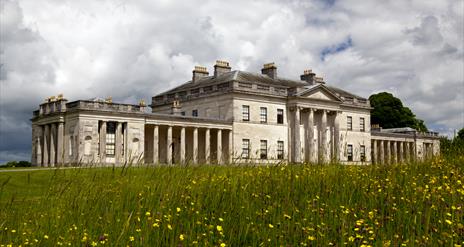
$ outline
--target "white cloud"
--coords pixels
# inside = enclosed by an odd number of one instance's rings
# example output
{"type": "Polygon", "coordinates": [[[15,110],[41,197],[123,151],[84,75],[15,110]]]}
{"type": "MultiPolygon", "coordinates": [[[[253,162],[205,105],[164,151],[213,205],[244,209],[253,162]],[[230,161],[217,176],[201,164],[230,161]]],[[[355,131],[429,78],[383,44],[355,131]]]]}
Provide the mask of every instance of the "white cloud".
{"type": "Polygon", "coordinates": [[[264,62],[276,62],[280,75],[296,79],[304,69],[310,68],[323,75],[327,82],[367,97],[373,92],[390,91],[400,98],[421,118],[429,125],[447,131],[464,126],[464,84],[464,61],[463,2],[458,0],[438,1],[369,2],[363,1],[269,1],[265,0],[251,1],[129,1],[117,0],[111,1],[1,0],[0,132],[0,150],[25,154],[30,146],[30,118],[32,110],[47,96],[62,93],[71,100],[111,96],[116,100],[135,103],[141,98],[150,99],[152,95],[189,80],[194,65],[205,65],[211,69],[216,58],[230,61],[233,68],[258,72],[264,62]],[[348,36],[352,39],[351,46],[342,51],[328,54],[321,60],[321,52],[326,48],[333,48],[346,41],[348,36]],[[6,142],[14,136],[17,140],[12,144],[6,142]]]}

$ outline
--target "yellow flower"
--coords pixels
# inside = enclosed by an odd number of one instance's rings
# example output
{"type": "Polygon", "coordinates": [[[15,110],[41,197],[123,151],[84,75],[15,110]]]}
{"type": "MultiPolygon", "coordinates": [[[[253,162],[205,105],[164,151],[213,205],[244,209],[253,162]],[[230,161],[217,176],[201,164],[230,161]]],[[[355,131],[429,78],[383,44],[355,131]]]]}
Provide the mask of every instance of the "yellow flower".
{"type": "Polygon", "coordinates": [[[44,235],[45,240],[46,239],[49,239],[49,236],[48,235],[44,235]]]}
{"type": "Polygon", "coordinates": [[[147,211],[145,214],[146,216],[150,216],[151,214],[151,213],[147,211]]]}
{"type": "Polygon", "coordinates": [[[316,239],[314,236],[308,236],[308,240],[313,241],[316,239]]]}
{"type": "Polygon", "coordinates": [[[220,246],[221,247],[226,247],[226,244],[225,243],[221,243],[220,246]]]}
{"type": "Polygon", "coordinates": [[[267,225],[270,227],[268,228],[272,228],[275,227],[271,224],[267,225]]]}
{"type": "Polygon", "coordinates": [[[169,223],[167,226],[169,230],[172,230],[172,227],[169,223]]]}
{"type": "Polygon", "coordinates": [[[132,236],[130,236],[129,239],[131,242],[135,240],[136,239],[132,236]]]}
{"type": "Polygon", "coordinates": [[[453,222],[449,220],[445,220],[446,223],[450,225],[452,225],[453,222]]]}
{"type": "Polygon", "coordinates": [[[184,239],[184,235],[182,234],[180,234],[179,238],[182,242],[184,239]]]}
{"type": "Polygon", "coordinates": [[[219,218],[219,221],[223,222],[223,218],[219,218]]]}
{"type": "Polygon", "coordinates": [[[93,246],[97,246],[97,243],[93,241],[92,241],[91,245],[93,246]]]}
{"type": "Polygon", "coordinates": [[[157,223],[153,223],[153,225],[151,226],[155,227],[159,227],[159,224],[157,223]]]}
{"type": "Polygon", "coordinates": [[[217,225],[216,229],[218,230],[216,231],[222,232],[223,230],[222,226],[218,225],[217,225]]]}
{"type": "Polygon", "coordinates": [[[347,239],[351,242],[353,242],[355,239],[355,237],[351,236],[347,239]]]}
{"type": "Polygon", "coordinates": [[[12,229],[14,230],[11,230],[12,233],[16,233],[16,230],[12,229]]]}
{"type": "Polygon", "coordinates": [[[176,209],[177,212],[180,212],[181,210],[178,206],[176,209]]]}

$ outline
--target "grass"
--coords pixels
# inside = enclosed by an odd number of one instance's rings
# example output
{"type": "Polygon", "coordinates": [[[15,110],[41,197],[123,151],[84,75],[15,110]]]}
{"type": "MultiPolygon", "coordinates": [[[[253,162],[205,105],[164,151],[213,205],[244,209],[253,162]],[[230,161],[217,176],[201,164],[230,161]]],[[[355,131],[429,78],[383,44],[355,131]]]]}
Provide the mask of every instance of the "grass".
{"type": "Polygon", "coordinates": [[[141,167],[41,170],[0,173],[0,244],[52,246],[62,245],[83,246],[107,245],[112,246],[229,246],[315,246],[341,245],[356,246],[435,246],[440,245],[451,246],[464,244],[464,186],[463,173],[464,156],[452,160],[436,159],[426,163],[385,166],[299,165],[243,167],[211,166],[179,167],[141,167]]]}

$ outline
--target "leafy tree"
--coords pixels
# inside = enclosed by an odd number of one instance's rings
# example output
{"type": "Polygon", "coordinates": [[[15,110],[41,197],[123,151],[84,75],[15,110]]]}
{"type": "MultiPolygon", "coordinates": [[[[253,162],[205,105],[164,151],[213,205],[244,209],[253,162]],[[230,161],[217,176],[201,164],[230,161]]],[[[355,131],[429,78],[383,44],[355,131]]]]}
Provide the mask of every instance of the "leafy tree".
{"type": "Polygon", "coordinates": [[[464,140],[464,128],[463,128],[459,130],[457,134],[456,138],[463,140],[464,140]]]}
{"type": "Polygon", "coordinates": [[[385,92],[380,93],[371,95],[369,98],[371,106],[374,108],[371,113],[371,124],[378,124],[384,128],[389,128],[410,127],[415,129],[419,131],[427,131],[427,128],[423,120],[417,119],[415,115],[409,108],[404,106],[400,99],[396,98],[392,94],[385,92]]]}

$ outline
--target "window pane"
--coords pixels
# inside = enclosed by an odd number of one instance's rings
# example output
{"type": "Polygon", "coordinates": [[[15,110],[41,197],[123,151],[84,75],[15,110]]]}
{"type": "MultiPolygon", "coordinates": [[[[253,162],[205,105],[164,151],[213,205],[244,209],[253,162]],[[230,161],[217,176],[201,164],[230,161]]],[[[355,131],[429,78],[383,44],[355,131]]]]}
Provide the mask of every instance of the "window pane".
{"type": "Polygon", "coordinates": [[[266,123],[267,121],[267,108],[265,107],[261,107],[260,110],[260,122],[262,123],[266,123]]]}
{"type": "Polygon", "coordinates": [[[261,140],[260,145],[261,143],[260,148],[260,158],[263,159],[267,159],[267,141],[265,140],[261,140]]]}
{"type": "Polygon", "coordinates": [[[247,105],[243,105],[242,108],[242,113],[243,121],[249,121],[249,106],[247,105]]]}
{"type": "Polygon", "coordinates": [[[277,123],[279,124],[283,124],[283,109],[278,109],[277,112],[277,123]]]}

